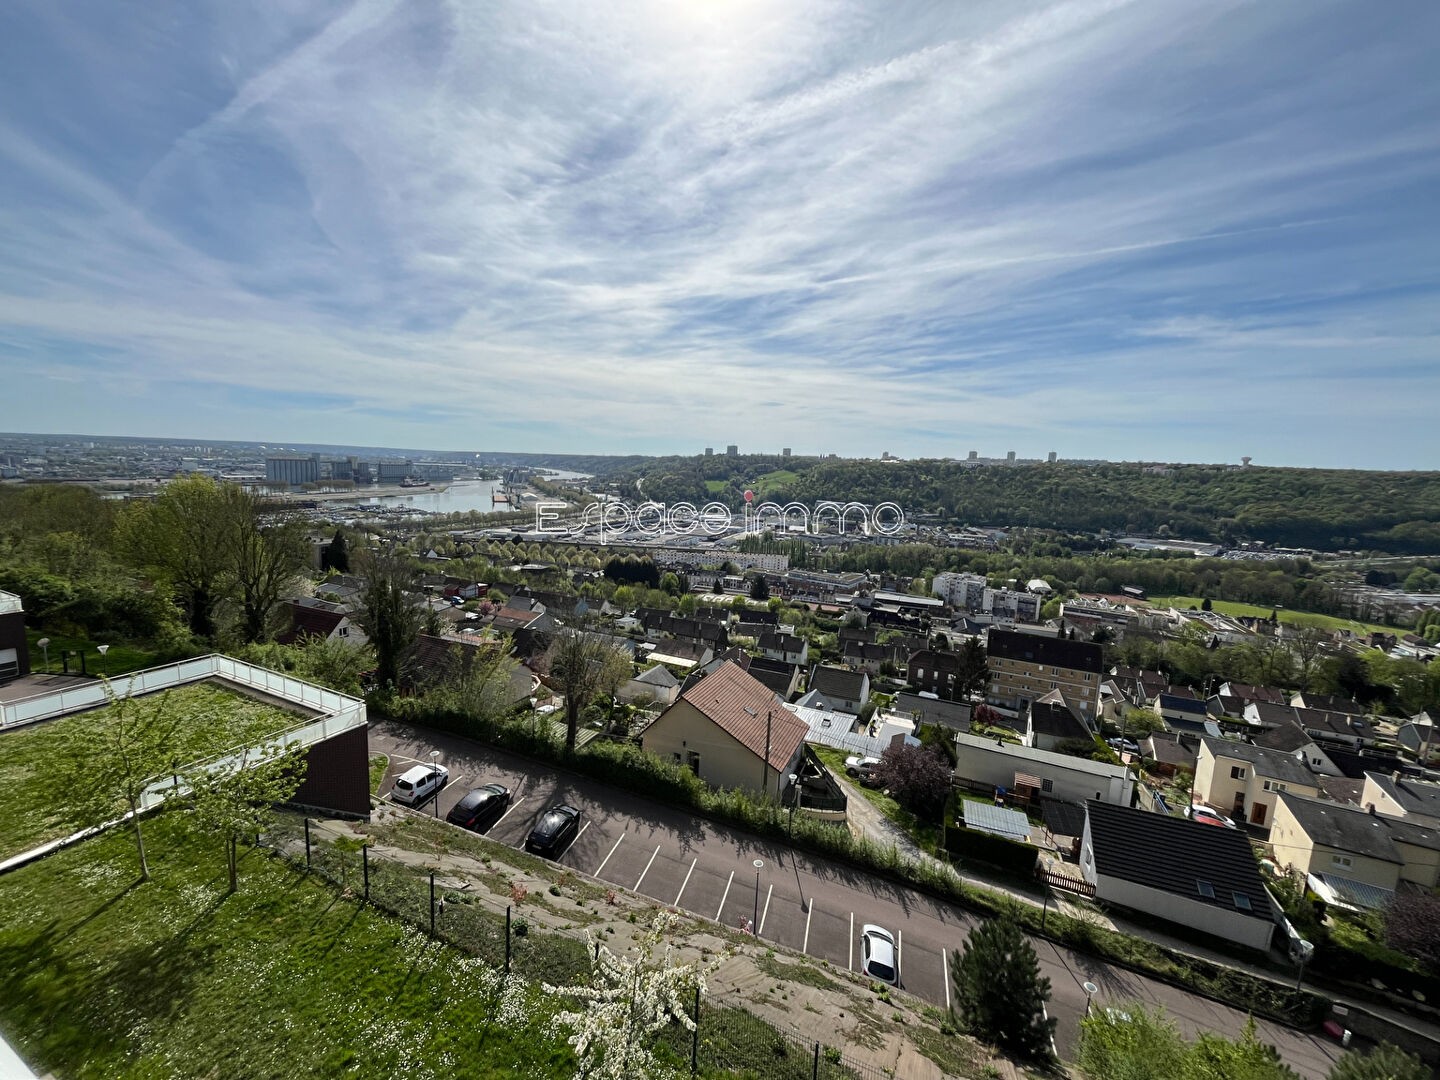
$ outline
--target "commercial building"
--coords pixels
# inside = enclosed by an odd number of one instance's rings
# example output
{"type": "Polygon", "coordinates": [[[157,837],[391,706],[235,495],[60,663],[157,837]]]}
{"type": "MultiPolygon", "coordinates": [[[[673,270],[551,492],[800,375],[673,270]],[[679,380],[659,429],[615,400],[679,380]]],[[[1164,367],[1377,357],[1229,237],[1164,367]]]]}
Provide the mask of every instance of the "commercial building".
{"type": "Polygon", "coordinates": [[[321,478],[320,459],[318,455],[310,454],[277,454],[266,456],[266,482],[274,484],[284,484],[290,486],[297,486],[309,483],[317,483],[321,478]]]}

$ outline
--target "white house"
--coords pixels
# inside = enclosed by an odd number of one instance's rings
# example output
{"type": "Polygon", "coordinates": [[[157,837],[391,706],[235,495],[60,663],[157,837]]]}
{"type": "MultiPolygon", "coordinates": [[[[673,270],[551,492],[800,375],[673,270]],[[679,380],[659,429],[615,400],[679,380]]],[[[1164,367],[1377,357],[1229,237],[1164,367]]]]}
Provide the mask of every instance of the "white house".
{"type": "Polygon", "coordinates": [[[1013,743],[961,733],[955,736],[957,762],[954,772],[957,783],[977,789],[1034,787],[1042,797],[1074,802],[1096,799],[1116,805],[1129,806],[1134,790],[1134,775],[1127,767],[1027,747],[1013,743]],[[1038,784],[1031,784],[1016,777],[1034,779],[1038,784]]]}

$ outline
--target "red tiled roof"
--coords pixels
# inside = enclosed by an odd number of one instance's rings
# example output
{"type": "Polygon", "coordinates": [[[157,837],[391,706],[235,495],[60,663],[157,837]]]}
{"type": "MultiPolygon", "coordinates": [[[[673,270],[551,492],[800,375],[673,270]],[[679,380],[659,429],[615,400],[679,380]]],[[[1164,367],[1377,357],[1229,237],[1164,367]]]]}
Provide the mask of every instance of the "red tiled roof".
{"type": "Polygon", "coordinates": [[[681,700],[687,702],[759,757],[764,757],[768,725],[769,745],[768,764],[777,771],[787,766],[808,732],[808,725],[783,707],[770,689],[732,662],[727,662],[699,681],[683,694],[681,700]]]}

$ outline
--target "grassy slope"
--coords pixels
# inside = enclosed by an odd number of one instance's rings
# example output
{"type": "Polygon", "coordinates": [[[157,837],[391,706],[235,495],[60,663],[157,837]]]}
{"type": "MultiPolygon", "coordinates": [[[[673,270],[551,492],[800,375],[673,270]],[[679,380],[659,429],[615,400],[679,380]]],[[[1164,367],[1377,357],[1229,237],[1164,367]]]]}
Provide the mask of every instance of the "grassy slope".
{"type": "MultiPolygon", "coordinates": [[[[936,852],[942,839],[940,826],[919,821],[914,814],[900,806],[895,800],[880,790],[862,785],[855,781],[854,786],[892,822],[903,830],[925,851],[932,854],[936,852]]],[[[837,775],[845,775],[844,760],[848,756],[845,751],[816,744],[811,744],[817,755],[837,775]]]]}
{"type": "Polygon", "coordinates": [[[7,974],[0,1000],[0,1028],[34,1067],[65,1078],[183,1076],[264,1078],[327,1076],[366,1077],[569,1075],[569,1049],[535,1029],[513,1030],[489,1024],[492,1006],[480,964],[373,910],[338,898],[333,891],[262,854],[246,854],[239,893],[226,897],[219,847],[189,836],[183,815],[163,815],[150,826],[154,879],[145,885],[134,884],[134,854],[127,835],[114,832],[0,879],[0,969],[7,974]]]}
{"type": "MultiPolygon", "coordinates": [[[[1368,623],[1326,615],[1291,611],[1282,611],[1278,613],[1282,622],[1312,621],[1329,629],[1346,629],[1356,633],[1382,632],[1387,633],[1396,633],[1398,629],[1380,624],[1368,623]]],[[[1267,607],[1240,602],[1212,600],[1212,609],[1219,613],[1232,616],[1246,616],[1268,618],[1273,609],[1267,607]]],[[[1200,597],[1178,596],[1149,596],[1149,602],[1157,607],[1200,608],[1203,601],[1200,597]]]]}
{"type": "MultiPolygon", "coordinates": [[[[64,817],[65,792],[50,792],[50,798],[41,798],[47,762],[53,759],[66,732],[104,722],[108,710],[96,710],[0,734],[0,857],[16,854],[63,835],[77,826],[64,817]]],[[[299,722],[299,716],[212,685],[188,686],[139,699],[147,703],[163,697],[168,706],[194,718],[194,722],[181,726],[174,747],[177,761],[188,763],[236,746],[258,736],[282,730],[299,722]]]]}

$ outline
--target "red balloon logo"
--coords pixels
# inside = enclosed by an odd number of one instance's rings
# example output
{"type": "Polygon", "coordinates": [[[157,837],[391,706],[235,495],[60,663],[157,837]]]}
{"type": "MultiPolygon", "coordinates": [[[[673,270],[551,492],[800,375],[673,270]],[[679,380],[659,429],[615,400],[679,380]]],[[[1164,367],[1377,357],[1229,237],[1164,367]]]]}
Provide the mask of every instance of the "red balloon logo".
{"type": "Polygon", "coordinates": [[[753,502],[754,496],[753,491],[747,489],[744,493],[744,500],[748,503],[753,502]]]}

